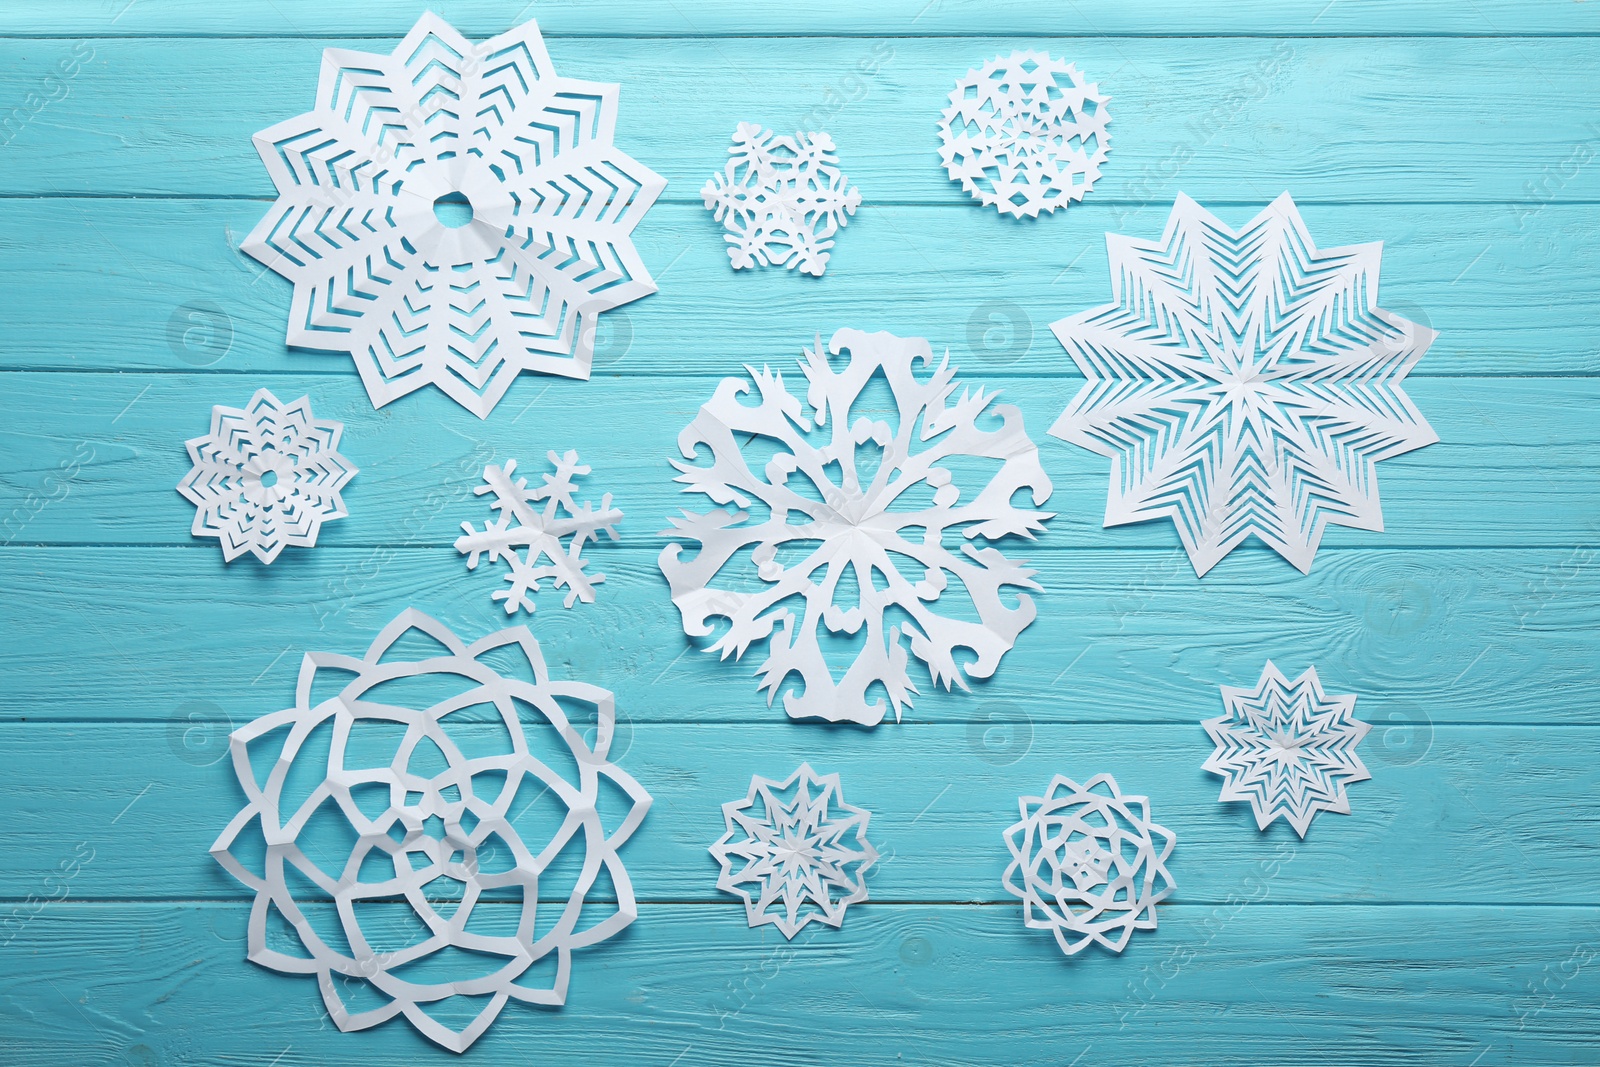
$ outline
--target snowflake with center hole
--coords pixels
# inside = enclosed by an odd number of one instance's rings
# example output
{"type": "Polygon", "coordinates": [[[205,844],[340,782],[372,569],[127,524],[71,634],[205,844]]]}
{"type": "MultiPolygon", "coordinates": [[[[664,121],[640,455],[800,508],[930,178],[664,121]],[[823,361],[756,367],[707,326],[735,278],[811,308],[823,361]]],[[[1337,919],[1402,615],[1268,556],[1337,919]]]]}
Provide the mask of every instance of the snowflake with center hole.
{"type": "Polygon", "coordinates": [[[659,561],[690,637],[708,637],[722,618],[730,629],[707,648],[725,658],[766,640],[768,654],[758,670],[770,702],[793,674],[802,689],[783,693],[788,715],[876,725],[892,704],[897,721],[916,689],[907,672],[908,651],[926,664],[935,684],[967,688],[966,678],[988,678],[1037,611],[1023,589],[1038,589],[1029,569],[1006,558],[992,543],[1011,536],[1032,539],[1052,514],[1016,506],[1012,497],[1025,491],[1037,507],[1048,499],[1052,487],[1015,406],[991,404],[997,394],[965,388],[952,404],[956,373],[946,357],[936,365],[924,339],[840,329],[825,349],[819,340],[800,364],[809,385],[807,406],[786,388],[781,374],[750,368],[757,402],[745,403],[753,383],[742,378],[727,378],[678,440],[685,461],[673,461],[686,490],[734,508],[683,514],[664,535],[696,543],[692,556],[678,540],[664,548],[659,561]],[[821,644],[825,638],[846,642],[865,631],[843,676],[836,681],[821,644]],[[866,392],[876,379],[890,391],[888,406],[866,392]],[[703,447],[711,463],[693,462],[703,447]],[[941,612],[941,595],[957,601],[941,612]]]}
{"type": "Polygon", "coordinates": [[[744,900],[749,927],[773,924],[790,940],[808,923],[815,921],[840,928],[848,905],[869,899],[864,874],[880,856],[866,836],[870,813],[845,803],[838,774],[818,776],[804,763],[783,783],[753,776],[747,798],[722,805],[727,833],[709,849],[722,868],[717,887],[744,900]]]}
{"type": "Polygon", "coordinates": [[[1249,802],[1260,830],[1282,816],[1302,839],[1319,810],[1350,814],[1345,784],[1371,778],[1355,749],[1371,727],[1353,718],[1355,695],[1325,695],[1313,667],[1292,683],[1269,661],[1255,690],[1220,687],[1226,712],[1202,724],[1217,747],[1202,769],[1224,778],[1219,800],[1249,802]]]}
{"type": "Polygon", "coordinates": [[[752,123],[739,124],[724,173],[712,177],[702,189],[704,204],[727,229],[728,254],[734,270],[757,264],[783,266],[816,276],[823,275],[836,232],[858,208],[862,197],[840,171],[832,139],[826,132],[801,133],[783,138],[752,123]]]}

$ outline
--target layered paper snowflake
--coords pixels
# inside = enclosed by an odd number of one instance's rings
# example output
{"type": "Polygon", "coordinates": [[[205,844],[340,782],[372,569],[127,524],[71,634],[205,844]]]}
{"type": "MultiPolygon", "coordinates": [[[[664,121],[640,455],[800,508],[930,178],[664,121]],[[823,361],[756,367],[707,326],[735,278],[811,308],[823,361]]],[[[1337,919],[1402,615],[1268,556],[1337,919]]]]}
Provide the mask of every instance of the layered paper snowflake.
{"type": "Polygon", "coordinates": [[[1114,302],[1053,323],[1054,331],[1088,381],[1049,432],[1113,460],[1106,526],[1170,517],[1197,573],[1203,575],[1249,536],[1256,536],[1302,571],[1308,571],[1326,525],[1382,530],[1375,464],[1438,440],[1400,386],[1436,334],[1376,306],[1381,244],[1318,250],[1287,193],[1235,233],[1187,197],[1179,197],[1160,242],[1107,235],[1114,302]]]}
{"type": "Polygon", "coordinates": [[[840,928],[848,905],[869,899],[864,874],[880,856],[866,836],[870,813],[845,803],[838,774],[818,776],[804,763],[782,783],[754,776],[746,799],[723,804],[726,832],[710,849],[722,868],[717,887],[744,900],[750,928],[772,923],[790,940],[811,921],[840,928]]]}
{"type": "Polygon", "coordinates": [[[945,357],[934,367],[931,348],[924,339],[840,329],[825,349],[819,340],[800,364],[809,385],[806,404],[788,390],[780,374],[751,368],[757,402],[745,403],[751,381],[727,378],[679,438],[678,482],[724,508],[676,517],[659,561],[690,637],[708,637],[720,618],[730,626],[707,650],[740,657],[753,642],[767,641],[767,656],[758,670],[770,702],[791,675],[798,675],[802,690],[783,694],[788,715],[873,725],[893,706],[897,721],[916,689],[907,672],[907,647],[945,688],[990,676],[1034,615],[1032,571],[1006,558],[992,543],[1010,535],[1032,539],[1052,514],[1014,506],[1013,495],[1025,490],[1037,507],[1047,501],[1052,488],[1016,407],[992,404],[996,394],[965,388],[952,404],[956,372],[945,357]],[[864,643],[836,682],[820,639],[859,634],[865,627],[864,643]],[[891,394],[887,400],[866,393],[874,380],[891,394]],[[940,613],[940,594],[956,597],[958,605],[940,613]],[[971,662],[957,666],[957,650],[971,652],[971,662]],[[702,447],[709,452],[709,465],[694,462],[702,447]],[[837,368],[828,353],[849,358],[837,368]]]}
{"type": "Polygon", "coordinates": [[[728,253],[734,270],[759,264],[782,266],[816,276],[823,275],[836,234],[860,204],[861,196],[839,169],[834,143],[826,132],[798,133],[793,137],[779,136],[754,124],[739,124],[724,172],[711,178],[702,189],[704,204],[727,229],[728,253]]]}
{"type": "Polygon", "coordinates": [[[606,759],[616,720],[612,694],[592,685],[550,680],[538,645],[524,627],[500,631],[468,646],[439,622],[410,609],[389,624],[362,658],[311,652],[302,663],[295,707],[265,716],[231,734],[232,763],[249,801],[212,846],[213,857],[256,894],[248,929],[248,959],[283,973],[316,975],[330,1018],[343,1031],[360,1030],[403,1014],[424,1036],[457,1053],[472,1045],[510,1000],[550,1006],[565,1003],[573,952],[618,933],[636,918],[635,894],[616,851],[638,828],[651,802],[643,787],[606,759]],[[594,708],[593,744],[583,738],[591,724],[570,721],[563,706],[594,708]],[[470,1021],[454,1027],[442,1019],[465,1011],[470,1021]],[[603,793],[614,817],[596,810],[603,793]]]}
{"type": "Polygon", "coordinates": [[[494,494],[493,508],[500,516],[479,530],[469,522],[462,522],[463,535],[455,541],[456,550],[468,556],[467,569],[474,570],[485,553],[490,562],[505,561],[509,571],[504,580],[512,587],[492,593],[493,600],[504,601],[506,614],[513,614],[520,608],[531,614],[536,608],[527,593],[540,591],[540,580],[551,579],[556,589],[566,588],[565,606],[570,608],[577,599],[589,604],[595,600],[594,586],[604,581],[604,574],[586,575],[581,550],[604,531],[614,542],[618,537],[614,526],[624,515],[612,506],[611,493],[604,494],[598,511],[589,500],[579,504],[574,498],[576,477],[590,474],[591,467],[580,464],[576,450],[560,455],[551,450],[547,455],[556,472],[544,476],[542,486],[529,490],[526,477],[513,479],[517,466],[513,459],[503,466],[489,465],[484,472],[484,484],[474,490],[475,495],[494,494]]]}
{"type": "Polygon", "coordinates": [[[307,396],[285,405],[265,388],[255,393],[246,409],[213,406],[210,434],[186,442],[193,467],[176,488],[198,510],[191,530],[195,537],[218,537],[226,562],[250,551],[265,565],[274,561],[286,545],[313,546],[323,522],[347,517],[340,491],[358,471],[337,450],[344,425],[336,420],[315,420],[307,396]]]}
{"type": "Polygon", "coordinates": [[[1017,51],[968,71],[952,92],[940,126],[942,160],[951,179],[982,204],[1016,217],[1036,217],[1041,210],[1051,212],[1071,201],[1080,201],[1097,179],[1110,147],[1108,100],[1069,63],[1041,52],[1017,51]]]}
{"type": "Polygon", "coordinates": [[[1044,797],[1021,797],[1019,803],[1022,819],[1004,833],[1013,860],[1002,877],[1005,888],[1024,902],[1024,922],[1030,928],[1052,931],[1062,951],[1071,956],[1093,943],[1121,953],[1133,931],[1157,927],[1156,904],[1170,896],[1176,885],[1164,866],[1175,842],[1175,834],[1150,821],[1146,797],[1122,795],[1111,775],[1099,775],[1082,786],[1058,774],[1044,797]]]}
{"type": "Polygon", "coordinates": [[[598,314],[656,291],[629,236],[666,183],[612,144],[619,86],[557,77],[534,21],[477,45],[428,12],[389,56],[339,49],[325,51],[315,110],[258,133],[254,140],[279,194],[274,206],[242,245],[243,250],[294,284],[287,341],[294,346],[351,353],[376,407],[431,383],[479,417],[486,417],[522,370],[588,379],[598,314]]]}
{"type": "Polygon", "coordinates": [[[1317,811],[1351,813],[1345,785],[1371,777],[1355,750],[1371,726],[1353,719],[1355,695],[1325,695],[1314,667],[1290,683],[1270,661],[1254,691],[1221,686],[1225,714],[1202,723],[1217,747],[1203,768],[1224,778],[1220,800],[1250,802],[1259,830],[1282,816],[1303,839],[1317,811]]]}

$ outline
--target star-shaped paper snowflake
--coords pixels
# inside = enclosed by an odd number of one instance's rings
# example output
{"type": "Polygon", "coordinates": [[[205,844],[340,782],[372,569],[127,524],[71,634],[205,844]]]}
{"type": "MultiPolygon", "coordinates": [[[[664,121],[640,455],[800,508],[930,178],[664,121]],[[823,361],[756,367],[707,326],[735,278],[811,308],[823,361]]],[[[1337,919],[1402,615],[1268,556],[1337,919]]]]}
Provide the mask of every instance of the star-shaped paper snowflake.
{"type": "Polygon", "coordinates": [[[826,132],[798,133],[793,137],[781,137],[752,123],[739,124],[724,175],[714,175],[701,190],[705,205],[727,229],[728,253],[734,270],[757,264],[783,266],[816,276],[823,275],[838,228],[845,226],[861,202],[861,196],[839,169],[834,143],[826,132]]]}
{"type": "Polygon", "coordinates": [[[840,928],[848,905],[868,899],[864,875],[880,855],[865,837],[870,813],[845,803],[838,774],[818,776],[804,763],[782,783],[753,776],[747,798],[722,805],[727,831],[710,849],[722,868],[717,887],[744,900],[749,927],[772,923],[790,940],[812,920],[840,928]]]}
{"type": "Polygon", "coordinates": [[[1226,713],[1202,723],[1217,747],[1203,768],[1224,778],[1220,801],[1249,801],[1260,830],[1282,816],[1303,839],[1317,811],[1351,813],[1344,785],[1371,778],[1355,749],[1371,727],[1352,718],[1356,696],[1330,696],[1323,692],[1314,667],[1291,683],[1269,661],[1256,688],[1252,691],[1221,686],[1226,713]]]}
{"type": "Polygon", "coordinates": [[[1181,195],[1158,243],[1107,234],[1114,302],[1055,323],[1052,328],[1088,381],[1050,433],[1113,459],[1106,526],[1170,517],[1197,573],[1202,575],[1253,534],[1301,570],[1308,571],[1327,524],[1379,531],[1383,526],[1374,464],[1438,440],[1400,385],[1431,343],[1435,332],[1376,307],[1381,244],[1318,250],[1286,193],[1237,233],[1181,195]]]}
{"type": "Polygon", "coordinates": [[[517,466],[513,459],[502,467],[491,465],[484,470],[484,484],[474,490],[475,495],[495,494],[492,507],[500,516],[479,531],[469,522],[462,522],[463,535],[454,542],[458,552],[468,555],[468,570],[476,569],[483,553],[493,562],[504,560],[510,572],[504,577],[512,588],[493,592],[492,599],[504,601],[508,616],[521,608],[532,614],[536,608],[527,593],[540,591],[540,579],[551,579],[557,589],[568,589],[564,604],[569,609],[578,598],[589,604],[595,600],[594,586],[604,581],[604,574],[587,575],[581,549],[603,531],[617,541],[615,524],[623,518],[622,512],[612,507],[611,493],[604,494],[598,511],[588,500],[579,505],[574,499],[576,477],[589,474],[591,467],[580,464],[576,450],[561,456],[551,450],[547,457],[555,467],[555,475],[545,475],[543,485],[529,491],[526,478],[513,478],[517,466]]]}
{"type": "Polygon", "coordinates": [[[265,565],[274,561],[286,545],[314,546],[321,523],[347,517],[340,491],[358,471],[337,450],[343,427],[339,421],[315,419],[307,396],[285,406],[266,388],[255,393],[246,409],[213,406],[210,434],[186,442],[193,467],[176,489],[198,509],[191,531],[195,537],[218,537],[227,562],[249,550],[265,565]]]}

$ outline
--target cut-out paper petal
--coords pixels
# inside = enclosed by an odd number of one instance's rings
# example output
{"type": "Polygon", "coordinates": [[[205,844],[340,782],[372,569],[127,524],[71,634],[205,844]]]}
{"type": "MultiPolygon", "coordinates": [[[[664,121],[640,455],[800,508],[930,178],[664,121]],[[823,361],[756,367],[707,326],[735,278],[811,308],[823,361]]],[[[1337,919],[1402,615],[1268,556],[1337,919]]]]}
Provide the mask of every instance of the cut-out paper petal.
{"type": "Polygon", "coordinates": [[[573,951],[609,938],[638,917],[631,881],[616,852],[644,819],[651,798],[637,782],[607,759],[616,724],[613,694],[592,685],[550,680],[539,646],[525,627],[510,628],[468,645],[435,620],[409,609],[388,625],[362,658],[312,652],[303,659],[294,707],[258,719],[230,735],[232,763],[249,802],[211,847],[214,858],[256,893],[248,930],[248,958],[273,970],[316,975],[329,1015],[342,1031],[364,1029],[401,1013],[427,1038],[457,1053],[472,1045],[510,1000],[551,1006],[565,1003],[573,951]],[[593,708],[595,721],[571,721],[565,708],[593,708]],[[379,1006],[352,1012],[349,1001],[379,1006]],[[597,811],[604,792],[608,816],[597,811]]]}
{"type": "Polygon", "coordinates": [[[721,617],[731,626],[707,651],[740,657],[753,642],[767,641],[767,655],[758,672],[769,703],[793,673],[803,689],[783,693],[788,715],[875,725],[893,704],[896,720],[917,690],[907,673],[908,647],[945,689],[990,676],[1037,611],[1023,589],[1039,589],[1028,570],[989,544],[1010,535],[1032,539],[1052,514],[1014,506],[1013,495],[1026,490],[1036,507],[1048,499],[1052,487],[1015,406],[991,404],[997,394],[965,388],[952,404],[956,372],[945,356],[936,366],[925,339],[840,329],[825,349],[819,339],[800,364],[809,385],[806,405],[786,388],[781,374],[749,367],[758,403],[745,403],[752,382],[728,377],[680,437],[679,483],[727,508],[677,517],[664,535],[696,543],[690,556],[678,540],[664,548],[659,561],[690,637],[708,637],[721,617]],[[852,660],[836,682],[821,641],[848,642],[865,628],[852,660]],[[962,604],[941,613],[938,599],[946,590],[962,604]],[[893,394],[886,399],[865,395],[874,381],[893,394]],[[711,454],[708,466],[695,462],[702,447],[711,454]],[[828,353],[849,355],[838,368],[828,353]],[[971,661],[957,665],[957,652],[971,653],[971,661]],[[934,372],[919,378],[917,364],[934,372]]]}
{"type": "Polygon", "coordinates": [[[294,284],[287,342],[295,346],[351,354],[375,407],[432,383],[473,413],[485,418],[522,370],[588,379],[597,315],[657,290],[629,236],[666,182],[612,144],[619,86],[557,76],[534,21],[477,45],[428,12],[389,56],[333,48],[325,51],[315,110],[264,130],[254,140],[279,194],[275,204],[242,245],[244,251],[294,284]]]}
{"type": "Polygon", "coordinates": [[[1161,240],[1153,242],[1107,234],[1114,302],[1053,323],[1052,328],[1088,381],[1049,432],[1113,460],[1105,526],[1170,517],[1199,576],[1253,534],[1305,573],[1329,524],[1379,532],[1383,528],[1375,464],[1439,440],[1400,385],[1433,341],[1435,332],[1377,307],[1381,243],[1318,250],[1287,192],[1237,233],[1187,197],[1179,196],[1161,240]]]}

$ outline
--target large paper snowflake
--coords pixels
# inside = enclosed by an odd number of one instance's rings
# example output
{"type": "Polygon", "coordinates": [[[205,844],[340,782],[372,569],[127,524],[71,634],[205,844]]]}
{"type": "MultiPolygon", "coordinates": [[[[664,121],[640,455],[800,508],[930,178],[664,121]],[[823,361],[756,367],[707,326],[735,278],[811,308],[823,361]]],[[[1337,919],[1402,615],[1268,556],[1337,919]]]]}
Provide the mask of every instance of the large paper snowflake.
{"type": "Polygon", "coordinates": [[[1176,885],[1164,866],[1175,842],[1175,834],[1150,821],[1147,797],[1122,795],[1111,775],[1099,775],[1082,786],[1058,774],[1044,797],[1023,797],[1018,801],[1022,819],[1004,833],[1013,860],[1002,877],[1006,890],[1024,901],[1024,922],[1029,928],[1051,930],[1063,952],[1072,956],[1093,942],[1120,953],[1135,929],[1153,929],[1158,925],[1155,905],[1170,896],[1176,885]]]}
{"type": "Polygon", "coordinates": [[[1049,432],[1113,459],[1106,526],[1171,517],[1197,573],[1203,575],[1249,536],[1255,535],[1302,571],[1308,571],[1327,524],[1377,531],[1383,526],[1374,464],[1438,440],[1400,385],[1431,343],[1435,332],[1376,307],[1381,249],[1379,243],[1318,251],[1287,192],[1237,233],[1181,195],[1159,243],[1107,235],[1115,301],[1052,325],[1088,382],[1049,432]]]}
{"type": "Polygon", "coordinates": [[[1220,800],[1249,802],[1260,830],[1282,816],[1303,839],[1317,811],[1351,813],[1345,784],[1371,778],[1355,749],[1371,727],[1353,718],[1355,695],[1325,695],[1313,667],[1291,683],[1269,661],[1254,691],[1221,686],[1226,714],[1202,723],[1217,747],[1203,768],[1224,778],[1220,800]]]}
{"type": "Polygon", "coordinates": [[[246,409],[213,406],[210,434],[186,442],[193,467],[176,489],[198,509],[191,531],[195,537],[218,537],[227,562],[249,551],[265,564],[273,562],[286,545],[313,546],[323,522],[347,517],[340,491],[358,471],[337,450],[344,425],[336,420],[315,420],[307,396],[285,406],[266,388],[255,393],[246,409]]]}
{"type": "Polygon", "coordinates": [[[1036,217],[1041,210],[1051,212],[1071,201],[1080,201],[1096,180],[1109,151],[1107,98],[1071,64],[1041,52],[1017,51],[1006,57],[996,57],[958,81],[941,120],[941,157],[951,179],[982,204],[1016,217],[1036,217]]]}
{"type": "Polygon", "coordinates": [[[342,1031],[365,1029],[402,1013],[428,1039],[459,1053],[481,1036],[509,999],[550,1006],[565,1003],[573,951],[613,936],[636,918],[635,894],[616,851],[641,824],[651,799],[631,777],[607,760],[616,718],[612,694],[592,685],[550,680],[539,647],[525,627],[508,629],[467,645],[434,619],[408,609],[387,626],[362,659],[312,652],[302,662],[295,707],[265,716],[231,734],[232,763],[249,801],[212,846],[213,857],[256,894],[248,929],[248,958],[283,973],[316,975],[329,1015],[342,1031]],[[575,706],[594,709],[593,742],[563,708],[575,706]],[[466,1011],[471,1021],[457,1028],[442,1020],[466,1011]]]}
{"type": "Polygon", "coordinates": [[[724,175],[714,175],[701,190],[705,205],[727,229],[728,253],[734,270],[757,264],[783,266],[816,276],[823,275],[838,228],[845,226],[861,202],[861,195],[840,171],[832,138],[826,133],[797,133],[795,137],[781,137],[754,124],[739,124],[724,175]]]}
{"type": "Polygon", "coordinates": [[[926,380],[914,368],[933,366],[931,347],[924,339],[840,329],[825,349],[819,340],[800,365],[809,385],[807,407],[785,387],[781,374],[749,368],[760,402],[745,404],[751,382],[727,378],[678,440],[682,455],[692,462],[701,446],[710,451],[710,465],[673,461],[686,490],[738,509],[683,514],[665,534],[699,544],[687,559],[676,541],[665,548],[659,560],[689,636],[711,635],[714,618],[727,618],[731,627],[707,650],[740,657],[753,642],[768,640],[767,657],[758,670],[770,702],[791,674],[799,675],[803,690],[783,694],[788,715],[877,724],[888,708],[871,690],[879,686],[898,717],[916,689],[907,673],[907,648],[927,665],[934,683],[967,688],[966,677],[988,678],[1036,613],[1032,599],[1019,591],[1009,604],[1006,587],[1037,589],[1030,571],[987,544],[1012,535],[1031,539],[1051,514],[1014,506],[1012,496],[1025,489],[1036,506],[1045,503],[1052,489],[1016,407],[991,404],[996,394],[965,389],[952,405],[955,369],[945,356],[926,380]],[[865,627],[864,643],[836,682],[818,638],[859,633],[865,627]],[[887,404],[864,393],[875,378],[893,394],[887,404]],[[976,489],[964,489],[955,478],[982,470],[976,489]],[[940,595],[955,596],[960,606],[939,612],[940,595]],[[828,352],[849,354],[848,364],[835,370],[828,352]],[[957,650],[971,650],[973,659],[957,666],[957,650]]]}
{"type": "Polygon", "coordinates": [[[615,542],[618,536],[614,527],[624,516],[611,505],[611,494],[604,494],[598,511],[588,500],[579,505],[574,499],[574,478],[591,473],[589,466],[580,464],[576,450],[561,456],[551,450],[547,457],[556,469],[555,475],[544,475],[544,485],[529,491],[526,478],[513,479],[516,461],[486,467],[483,484],[474,490],[476,495],[493,494],[499,518],[478,530],[469,522],[462,522],[463,535],[454,542],[458,551],[468,556],[468,570],[476,569],[483,553],[493,562],[504,561],[510,571],[505,577],[511,588],[494,592],[491,599],[504,601],[508,616],[521,608],[532,614],[536,608],[527,593],[540,591],[540,579],[551,579],[556,589],[567,588],[565,604],[569,609],[578,598],[589,604],[595,600],[594,586],[604,581],[604,574],[587,575],[581,549],[603,531],[615,542]]]}
{"type": "Polygon", "coordinates": [[[845,803],[838,774],[818,776],[804,763],[782,783],[754,776],[746,799],[723,804],[726,832],[710,849],[722,868],[717,887],[744,900],[749,927],[772,923],[790,940],[812,920],[840,928],[848,905],[869,899],[864,876],[880,855],[865,837],[870,813],[845,803]]]}
{"type": "Polygon", "coordinates": [[[287,339],[292,346],[351,353],[376,407],[431,383],[478,416],[485,418],[522,370],[588,379],[598,314],[656,291],[629,235],[664,187],[664,180],[612,145],[618,86],[557,77],[534,21],[479,44],[471,43],[440,18],[427,12],[390,56],[337,49],[325,51],[316,110],[259,132],[254,139],[279,194],[275,205],[242,245],[243,250],[295,284],[287,339]]]}

